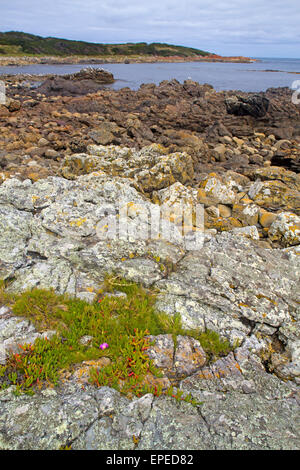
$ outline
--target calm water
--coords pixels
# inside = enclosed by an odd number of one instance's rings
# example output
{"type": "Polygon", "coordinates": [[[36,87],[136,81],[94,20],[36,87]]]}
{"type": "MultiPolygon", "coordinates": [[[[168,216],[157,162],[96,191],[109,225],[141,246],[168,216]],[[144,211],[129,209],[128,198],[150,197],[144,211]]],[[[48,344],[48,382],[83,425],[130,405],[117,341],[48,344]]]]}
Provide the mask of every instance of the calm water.
{"type": "MultiPolygon", "coordinates": [[[[115,64],[93,65],[93,67],[102,67],[114,74],[116,82],[108,87],[115,89],[126,87],[137,90],[142,83],[153,83],[158,84],[163,80],[168,80],[175,78],[181,82],[189,78],[200,83],[210,83],[217,91],[222,90],[264,91],[268,88],[285,86],[292,87],[293,82],[300,79],[300,59],[280,59],[262,58],[259,62],[247,64],[192,62],[186,63],[132,64],[115,64]],[[299,75],[288,73],[289,72],[299,72],[299,75]],[[280,72],[273,71],[280,70],[280,72]]],[[[0,67],[0,74],[16,74],[20,73],[37,74],[62,74],[72,73],[85,67],[84,63],[79,65],[31,65],[19,67],[12,66],[0,67]]]]}

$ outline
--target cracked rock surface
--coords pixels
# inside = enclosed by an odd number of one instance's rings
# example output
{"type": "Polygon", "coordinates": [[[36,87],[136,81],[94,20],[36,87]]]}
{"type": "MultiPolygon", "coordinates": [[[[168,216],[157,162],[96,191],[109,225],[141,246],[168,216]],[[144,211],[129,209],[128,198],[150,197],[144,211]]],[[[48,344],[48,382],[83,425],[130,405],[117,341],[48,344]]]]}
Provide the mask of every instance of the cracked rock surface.
{"type": "MultiPolygon", "coordinates": [[[[56,176],[35,182],[8,179],[0,187],[0,278],[10,279],[10,291],[20,291],[33,287],[54,288],[57,293],[66,293],[92,301],[106,274],[114,272],[131,280],[158,288],[157,308],[172,316],[180,312],[184,328],[211,329],[238,346],[228,355],[211,363],[197,340],[178,335],[176,348],[171,335],[159,335],[149,354],[170,380],[176,378],[176,387],[202,403],[196,406],[164,396],[156,397],[149,394],[131,401],[112,389],[79,383],[74,375],[56,388],[39,391],[33,396],[14,396],[12,387],[0,392],[0,449],[57,449],[68,444],[77,449],[299,449],[300,320],[299,287],[300,269],[299,246],[271,249],[260,242],[230,231],[214,235],[209,231],[203,234],[202,245],[192,251],[188,249],[185,238],[178,236],[174,222],[171,239],[155,236],[142,239],[137,232],[149,228],[148,214],[158,206],[137,190],[134,179],[107,175],[99,171],[68,180],[56,176]],[[124,205],[128,210],[128,234],[115,239],[99,236],[99,230],[121,218],[124,205]]],[[[4,363],[7,351],[24,342],[33,342],[39,334],[27,320],[16,319],[5,306],[0,306],[0,361],[4,363]]]]}
{"type": "Polygon", "coordinates": [[[216,371],[214,380],[208,377],[201,381],[196,374],[182,382],[182,390],[192,390],[195,397],[201,397],[202,404],[196,407],[184,402],[179,403],[170,397],[162,397],[155,398],[150,393],[141,398],[130,401],[111,388],[103,387],[97,389],[88,384],[84,388],[73,380],[66,382],[55,389],[48,389],[39,392],[33,397],[24,395],[17,398],[12,393],[12,388],[0,393],[1,412],[0,417],[0,449],[58,449],[63,446],[72,445],[72,449],[103,450],[138,449],[167,450],[232,449],[299,449],[299,397],[294,387],[279,382],[277,378],[268,375],[259,364],[247,365],[243,364],[243,371],[236,373],[234,366],[234,359],[230,357],[214,367],[225,369],[227,361],[227,378],[218,381],[216,371]]]}

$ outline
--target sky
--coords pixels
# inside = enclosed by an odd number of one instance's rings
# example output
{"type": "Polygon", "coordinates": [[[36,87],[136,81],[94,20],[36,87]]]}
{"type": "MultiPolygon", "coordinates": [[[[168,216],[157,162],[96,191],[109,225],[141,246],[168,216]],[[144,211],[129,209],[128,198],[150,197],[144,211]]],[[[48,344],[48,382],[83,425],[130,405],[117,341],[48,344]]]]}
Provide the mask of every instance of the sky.
{"type": "Polygon", "coordinates": [[[162,42],[193,47],[223,55],[240,55],[254,57],[275,57],[300,58],[300,4],[298,0],[173,0],[5,0],[0,0],[0,31],[22,31],[33,34],[102,43],[151,42],[162,42]]]}

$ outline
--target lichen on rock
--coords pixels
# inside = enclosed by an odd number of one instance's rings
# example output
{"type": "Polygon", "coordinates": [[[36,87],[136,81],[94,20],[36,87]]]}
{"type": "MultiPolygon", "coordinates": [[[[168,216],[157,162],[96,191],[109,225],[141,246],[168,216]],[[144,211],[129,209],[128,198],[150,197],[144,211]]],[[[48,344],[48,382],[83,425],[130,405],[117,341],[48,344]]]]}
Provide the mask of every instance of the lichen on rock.
{"type": "MultiPolygon", "coordinates": [[[[93,303],[101,289],[108,273],[151,287],[157,292],[155,308],[173,322],[180,315],[183,329],[179,333],[150,335],[151,345],[147,353],[164,375],[156,380],[149,371],[146,382],[155,392],[131,400],[110,387],[95,388],[82,376],[93,364],[86,362],[73,373],[69,372],[59,387],[38,390],[34,396],[17,395],[14,386],[0,392],[0,449],[57,449],[70,446],[74,449],[282,449],[299,448],[298,397],[300,380],[299,315],[299,218],[296,211],[299,195],[294,176],[277,170],[256,172],[240,175],[230,170],[221,175],[204,172],[195,184],[195,159],[183,152],[170,152],[158,144],[138,150],[117,146],[90,145],[87,154],[73,154],[65,157],[60,175],[37,180],[6,178],[0,186],[0,277],[6,280],[6,290],[10,295],[35,288],[53,289],[58,294],[64,294],[93,303]],[[205,349],[198,337],[211,331],[226,346],[219,357],[205,349]],[[184,223],[187,235],[201,233],[201,244],[191,249],[181,231],[182,208],[186,214],[190,210],[190,219],[184,223]],[[151,216],[159,211],[160,229],[151,231],[151,216]],[[204,216],[199,226],[196,217],[197,205],[201,206],[204,216]],[[165,390],[171,387],[170,397],[156,393],[160,385],[165,390]],[[192,401],[176,400],[182,392],[184,397],[191,393],[192,401]]],[[[7,307],[0,305],[0,364],[6,364],[8,348],[17,352],[19,345],[31,344],[42,335],[29,320],[16,318],[7,307]]],[[[83,334],[81,343],[88,348],[92,336],[83,334]]],[[[107,358],[95,365],[100,369],[111,360],[107,358]]],[[[245,144],[232,139],[239,148],[245,144]]]]}

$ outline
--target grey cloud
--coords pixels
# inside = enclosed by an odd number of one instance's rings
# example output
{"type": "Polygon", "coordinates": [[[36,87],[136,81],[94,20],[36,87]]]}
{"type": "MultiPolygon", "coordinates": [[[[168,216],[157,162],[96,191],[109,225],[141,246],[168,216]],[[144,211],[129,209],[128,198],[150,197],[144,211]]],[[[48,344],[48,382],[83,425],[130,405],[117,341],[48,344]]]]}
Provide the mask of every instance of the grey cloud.
{"type": "Polygon", "coordinates": [[[247,0],[217,0],[213,2],[205,0],[183,0],[179,2],[171,0],[55,0],[43,3],[39,0],[0,0],[0,30],[23,30],[44,36],[50,35],[99,42],[118,42],[139,41],[168,42],[197,47],[219,53],[238,55],[266,55],[270,53],[281,55],[284,51],[295,56],[299,55],[300,37],[300,10],[298,0],[286,0],[283,4],[282,0],[252,0],[250,4],[247,0]]]}

